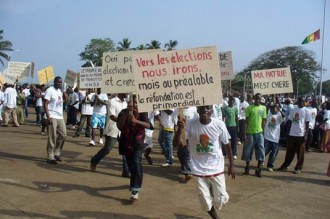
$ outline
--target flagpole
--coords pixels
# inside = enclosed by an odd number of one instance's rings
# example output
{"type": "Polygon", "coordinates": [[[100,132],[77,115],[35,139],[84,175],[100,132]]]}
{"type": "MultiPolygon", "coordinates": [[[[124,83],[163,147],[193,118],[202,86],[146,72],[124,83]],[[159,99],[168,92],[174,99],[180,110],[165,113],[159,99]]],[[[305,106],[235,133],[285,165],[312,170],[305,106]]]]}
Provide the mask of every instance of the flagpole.
{"type": "Polygon", "coordinates": [[[321,56],[321,68],[320,83],[320,98],[322,98],[322,85],[323,69],[323,55],[324,45],[324,41],[325,25],[325,21],[326,5],[326,0],[324,0],[324,7],[323,22],[322,37],[322,41],[321,56]]]}

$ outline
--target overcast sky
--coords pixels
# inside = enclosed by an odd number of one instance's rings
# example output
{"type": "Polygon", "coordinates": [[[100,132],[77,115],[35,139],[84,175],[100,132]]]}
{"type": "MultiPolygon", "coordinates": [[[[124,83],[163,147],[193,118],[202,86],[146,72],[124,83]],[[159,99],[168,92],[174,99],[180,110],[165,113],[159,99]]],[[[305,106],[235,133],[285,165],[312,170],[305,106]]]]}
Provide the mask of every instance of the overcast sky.
{"type": "MultiPolygon", "coordinates": [[[[216,46],[219,51],[232,51],[233,57],[234,71],[238,72],[248,65],[251,61],[264,52],[289,46],[302,46],[306,49],[314,51],[318,62],[321,63],[322,45],[323,12],[324,0],[162,0],[116,0],[1,0],[0,9],[0,29],[4,30],[4,39],[12,41],[14,50],[20,50],[10,54],[13,61],[35,62],[35,76],[37,71],[50,65],[54,67],[55,74],[64,77],[68,68],[79,73],[82,62],[78,54],[84,51],[84,47],[94,38],[110,38],[116,43],[127,37],[132,41],[132,47],[148,43],[152,40],[158,40],[163,46],[170,40],[178,40],[178,49],[183,49],[206,46],[216,46]],[[305,37],[318,29],[321,29],[321,40],[305,45],[300,45],[305,37]]],[[[323,67],[329,70],[325,72],[323,79],[326,80],[330,79],[330,38],[329,34],[330,20],[330,2],[327,2],[326,11],[326,26],[324,44],[323,67]]],[[[0,73],[7,67],[7,61],[4,66],[0,66],[0,73]]],[[[36,76],[33,82],[38,82],[36,76]]]]}

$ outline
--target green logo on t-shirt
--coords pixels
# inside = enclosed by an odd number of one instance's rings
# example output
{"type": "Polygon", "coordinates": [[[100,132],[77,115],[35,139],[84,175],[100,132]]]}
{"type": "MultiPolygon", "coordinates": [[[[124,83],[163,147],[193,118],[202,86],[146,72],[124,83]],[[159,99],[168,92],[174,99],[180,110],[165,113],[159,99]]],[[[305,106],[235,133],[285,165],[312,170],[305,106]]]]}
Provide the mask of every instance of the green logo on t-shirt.
{"type": "Polygon", "coordinates": [[[209,136],[206,134],[201,134],[200,137],[200,144],[197,144],[196,147],[196,151],[199,152],[212,152],[213,150],[213,144],[209,142],[209,136]]]}

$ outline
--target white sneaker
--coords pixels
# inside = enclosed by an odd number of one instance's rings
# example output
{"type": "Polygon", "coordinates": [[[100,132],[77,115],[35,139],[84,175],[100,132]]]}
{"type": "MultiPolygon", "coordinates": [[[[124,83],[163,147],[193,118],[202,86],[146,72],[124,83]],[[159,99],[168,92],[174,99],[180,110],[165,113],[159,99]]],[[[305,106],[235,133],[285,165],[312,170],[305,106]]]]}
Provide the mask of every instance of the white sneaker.
{"type": "Polygon", "coordinates": [[[91,146],[95,146],[95,144],[94,140],[90,140],[89,146],[90,145],[91,146]]]}
{"type": "Polygon", "coordinates": [[[99,144],[103,145],[103,140],[102,137],[99,141],[99,144]]]}
{"type": "Polygon", "coordinates": [[[132,199],[133,201],[138,200],[138,192],[137,191],[133,191],[130,197],[131,201],[132,199]]]}
{"type": "Polygon", "coordinates": [[[239,140],[238,143],[240,146],[242,144],[239,140]]]}
{"type": "Polygon", "coordinates": [[[234,160],[237,160],[237,156],[235,154],[233,157],[234,160]]]}
{"type": "Polygon", "coordinates": [[[266,169],[270,172],[273,172],[274,171],[273,168],[269,167],[266,169]]]}
{"type": "Polygon", "coordinates": [[[172,166],[172,164],[166,163],[161,165],[163,167],[168,167],[172,166]]]}

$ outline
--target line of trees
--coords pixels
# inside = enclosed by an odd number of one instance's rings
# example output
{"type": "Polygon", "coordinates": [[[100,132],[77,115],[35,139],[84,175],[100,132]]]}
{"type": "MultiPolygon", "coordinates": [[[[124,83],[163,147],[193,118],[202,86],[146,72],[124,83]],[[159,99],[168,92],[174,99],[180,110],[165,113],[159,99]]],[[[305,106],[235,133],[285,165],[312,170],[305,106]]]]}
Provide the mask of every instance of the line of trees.
{"type": "MultiPolygon", "coordinates": [[[[91,62],[96,66],[102,66],[102,56],[104,52],[115,51],[141,50],[154,49],[162,49],[161,46],[162,45],[159,41],[155,40],[151,40],[151,43],[141,44],[136,47],[131,47],[131,41],[127,38],[125,38],[121,41],[116,44],[110,38],[91,39],[90,43],[86,45],[84,51],[79,54],[81,60],[86,62],[81,67],[88,67],[92,66],[91,62]]],[[[175,40],[169,40],[169,42],[164,44],[164,48],[163,49],[168,51],[176,48],[179,42],[175,40]]]]}

